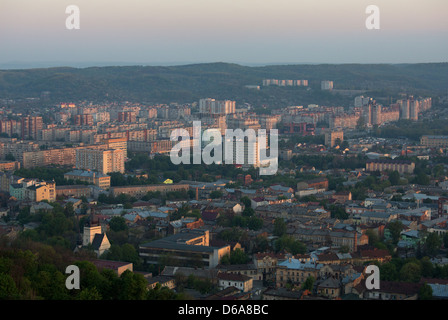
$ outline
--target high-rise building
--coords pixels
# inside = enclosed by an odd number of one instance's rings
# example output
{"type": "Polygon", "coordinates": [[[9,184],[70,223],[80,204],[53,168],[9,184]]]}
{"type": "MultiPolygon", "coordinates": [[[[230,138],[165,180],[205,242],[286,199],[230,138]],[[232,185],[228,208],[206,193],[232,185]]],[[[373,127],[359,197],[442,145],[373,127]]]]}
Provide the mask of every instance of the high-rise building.
{"type": "Polygon", "coordinates": [[[334,147],[339,141],[339,143],[343,142],[344,138],[343,131],[341,130],[337,131],[331,131],[325,134],[325,145],[330,147],[334,147]]]}
{"type": "Polygon", "coordinates": [[[372,99],[373,98],[361,96],[356,96],[354,100],[354,107],[356,108],[360,108],[368,104],[372,99]]]}
{"type": "Polygon", "coordinates": [[[20,136],[21,132],[21,124],[19,121],[6,119],[2,119],[1,121],[0,119],[0,133],[6,134],[10,137],[14,137],[12,136],[15,135],[20,136]]]}
{"type": "Polygon", "coordinates": [[[118,149],[122,150],[125,157],[127,157],[127,140],[129,140],[125,137],[121,138],[110,138],[101,140],[101,144],[104,144],[107,149],[118,149]]]}
{"type": "Polygon", "coordinates": [[[418,120],[419,112],[419,101],[414,99],[410,101],[409,114],[410,121],[411,120],[416,121],[418,120]]]}
{"type": "Polygon", "coordinates": [[[324,80],[326,81],[321,81],[321,90],[332,90],[333,88],[333,81],[324,80]]]}
{"type": "Polygon", "coordinates": [[[371,112],[372,116],[371,117],[371,124],[374,125],[381,125],[382,123],[382,106],[378,104],[374,104],[372,107],[371,112]]]}
{"type": "Polygon", "coordinates": [[[37,139],[38,137],[38,133],[43,127],[43,122],[42,117],[38,116],[26,116],[21,118],[21,138],[24,139],[37,139]]]}
{"type": "Polygon", "coordinates": [[[409,119],[410,117],[410,101],[407,99],[403,99],[399,101],[400,105],[400,119],[409,119]]]}
{"type": "Polygon", "coordinates": [[[94,122],[93,119],[93,115],[91,114],[82,114],[78,115],[75,115],[74,118],[74,124],[77,126],[92,126],[94,122]]]}
{"type": "Polygon", "coordinates": [[[125,157],[123,150],[119,149],[103,149],[85,148],[80,149],[76,150],[76,168],[80,169],[97,171],[104,174],[115,172],[125,173],[124,161],[125,157]]]}
{"type": "Polygon", "coordinates": [[[137,112],[131,111],[125,111],[121,112],[118,112],[118,122],[128,122],[133,123],[137,121],[137,112]]]}
{"type": "Polygon", "coordinates": [[[207,114],[211,115],[216,114],[231,114],[235,113],[235,101],[229,100],[221,100],[223,101],[213,99],[211,98],[208,98],[204,99],[200,99],[199,104],[199,112],[202,114],[207,114]]]}

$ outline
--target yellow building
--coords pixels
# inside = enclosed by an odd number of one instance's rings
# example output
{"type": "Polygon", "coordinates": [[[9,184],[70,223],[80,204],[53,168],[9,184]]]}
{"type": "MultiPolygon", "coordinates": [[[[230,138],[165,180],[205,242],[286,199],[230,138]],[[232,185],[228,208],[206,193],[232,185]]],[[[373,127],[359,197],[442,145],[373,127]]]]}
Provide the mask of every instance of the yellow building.
{"type": "Polygon", "coordinates": [[[107,145],[105,146],[109,149],[119,149],[123,151],[125,158],[127,155],[127,137],[124,137],[120,138],[110,138],[101,140],[101,143],[107,145]]]}
{"type": "Polygon", "coordinates": [[[415,168],[415,163],[408,161],[401,160],[383,159],[379,159],[377,160],[368,160],[366,163],[366,171],[369,172],[380,171],[378,172],[391,171],[397,171],[401,174],[406,173],[413,173],[415,168]]]}
{"type": "Polygon", "coordinates": [[[325,145],[330,147],[334,147],[337,143],[339,140],[340,142],[338,143],[342,143],[344,139],[343,131],[342,130],[340,131],[332,131],[328,133],[325,134],[325,145]]]}
{"type": "Polygon", "coordinates": [[[26,188],[25,191],[25,199],[37,202],[39,202],[43,200],[46,200],[50,202],[54,202],[56,199],[56,187],[55,182],[40,182],[26,188]]]}

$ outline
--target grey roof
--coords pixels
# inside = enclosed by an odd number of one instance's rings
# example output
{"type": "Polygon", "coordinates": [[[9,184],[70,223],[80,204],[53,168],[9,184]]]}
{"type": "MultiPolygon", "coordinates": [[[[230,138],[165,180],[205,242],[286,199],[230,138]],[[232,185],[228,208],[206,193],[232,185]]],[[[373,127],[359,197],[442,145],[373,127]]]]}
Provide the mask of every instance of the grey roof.
{"type": "Polygon", "coordinates": [[[448,298],[448,285],[442,284],[429,284],[429,285],[432,289],[432,295],[435,297],[441,297],[448,298]]]}
{"type": "Polygon", "coordinates": [[[105,234],[100,234],[96,233],[92,241],[92,247],[94,250],[98,250],[100,247],[103,241],[105,234]]]}
{"type": "Polygon", "coordinates": [[[335,279],[331,277],[330,277],[326,279],[319,284],[318,283],[318,287],[325,288],[338,288],[340,287],[340,283],[339,280],[335,279]]]}
{"type": "Polygon", "coordinates": [[[77,169],[66,173],[65,174],[69,175],[73,175],[81,177],[93,177],[94,174],[97,177],[107,177],[109,176],[100,172],[89,171],[87,170],[81,170],[77,169]]]}
{"type": "Polygon", "coordinates": [[[165,249],[180,250],[198,252],[212,252],[220,247],[193,245],[185,244],[189,240],[198,237],[201,233],[191,230],[184,232],[182,232],[143,244],[139,247],[144,248],[152,248],[165,249]]]}

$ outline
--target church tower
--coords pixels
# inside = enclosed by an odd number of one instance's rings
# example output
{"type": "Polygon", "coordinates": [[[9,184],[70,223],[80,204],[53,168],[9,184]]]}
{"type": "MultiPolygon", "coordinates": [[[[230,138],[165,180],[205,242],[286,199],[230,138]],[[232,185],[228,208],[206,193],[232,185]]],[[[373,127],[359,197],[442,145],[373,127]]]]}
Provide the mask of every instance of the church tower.
{"type": "Polygon", "coordinates": [[[98,217],[96,217],[95,213],[92,208],[92,210],[89,221],[87,221],[84,227],[83,234],[83,246],[86,246],[92,243],[94,238],[96,234],[102,234],[102,230],[98,217]]]}

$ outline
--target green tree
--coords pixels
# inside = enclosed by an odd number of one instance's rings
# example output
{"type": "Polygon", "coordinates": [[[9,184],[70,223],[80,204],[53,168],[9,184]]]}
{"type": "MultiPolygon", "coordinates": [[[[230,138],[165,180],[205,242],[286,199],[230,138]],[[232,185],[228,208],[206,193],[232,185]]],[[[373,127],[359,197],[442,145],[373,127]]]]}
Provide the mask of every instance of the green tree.
{"type": "Polygon", "coordinates": [[[420,288],[419,290],[418,297],[419,300],[432,300],[433,296],[433,292],[431,286],[426,283],[424,283],[420,288]]]}
{"type": "Polygon", "coordinates": [[[75,213],[73,203],[69,202],[68,202],[64,208],[64,213],[67,218],[75,216],[74,215],[74,211],[75,213]]]}
{"type": "Polygon", "coordinates": [[[110,219],[109,224],[110,229],[116,232],[129,230],[128,229],[128,225],[127,227],[126,221],[123,217],[119,216],[115,216],[110,219]]]}
{"type": "Polygon", "coordinates": [[[2,273],[0,273],[0,300],[14,299],[18,299],[18,294],[19,292],[17,288],[13,278],[8,274],[2,273]]]}
{"type": "Polygon", "coordinates": [[[257,231],[261,229],[263,227],[263,223],[264,223],[263,219],[255,216],[253,216],[249,218],[248,223],[248,228],[251,230],[257,231]]]}
{"type": "Polygon", "coordinates": [[[400,181],[400,175],[398,171],[393,171],[389,176],[388,180],[390,181],[391,185],[398,185],[400,181]]]}
{"type": "Polygon", "coordinates": [[[441,239],[437,233],[432,232],[427,235],[425,242],[425,252],[430,256],[434,256],[438,253],[440,249],[442,244],[442,240],[441,239]]]}
{"type": "Polygon", "coordinates": [[[246,217],[250,217],[254,215],[255,214],[255,210],[254,209],[250,207],[247,207],[243,210],[242,215],[242,216],[246,217]]]}
{"type": "Polygon", "coordinates": [[[210,193],[210,198],[213,199],[218,199],[222,197],[223,195],[222,191],[218,190],[215,190],[210,193]]]}
{"type": "Polygon", "coordinates": [[[448,248],[448,233],[444,233],[443,240],[443,246],[446,248],[448,248]]]}
{"type": "Polygon", "coordinates": [[[147,287],[147,282],[143,275],[126,270],[121,274],[120,279],[120,291],[118,296],[120,300],[142,300],[146,299],[147,292],[146,285],[147,287]]]}
{"type": "Polygon", "coordinates": [[[221,264],[227,265],[232,264],[230,265],[239,264],[244,264],[248,262],[249,258],[247,254],[242,250],[238,248],[236,249],[231,251],[230,254],[224,255],[221,260],[221,264]]]}
{"type": "Polygon", "coordinates": [[[287,227],[286,223],[283,218],[276,218],[274,222],[274,227],[273,234],[276,236],[280,237],[284,235],[286,233],[287,227]]]}
{"type": "Polygon", "coordinates": [[[403,225],[401,221],[397,220],[390,222],[387,226],[391,234],[392,240],[392,241],[395,245],[399,240],[403,229],[403,225]]]}
{"type": "Polygon", "coordinates": [[[390,262],[386,262],[386,263],[381,264],[379,268],[380,270],[380,280],[387,281],[397,281],[398,279],[398,274],[397,270],[396,265],[390,262]]]}
{"type": "Polygon", "coordinates": [[[246,208],[250,208],[251,206],[251,201],[247,196],[243,196],[240,200],[246,208]]]}
{"type": "Polygon", "coordinates": [[[308,276],[306,280],[303,283],[301,287],[302,290],[310,290],[308,291],[313,292],[314,285],[315,279],[313,276],[308,276]]]}
{"type": "Polygon", "coordinates": [[[79,300],[102,300],[102,296],[101,295],[96,287],[91,287],[93,288],[86,288],[82,289],[77,298],[79,300]]]}
{"type": "Polygon", "coordinates": [[[378,241],[379,243],[379,238],[378,234],[373,231],[372,229],[368,229],[366,232],[366,234],[368,237],[369,241],[369,245],[375,245],[378,241]]]}
{"type": "Polygon", "coordinates": [[[422,276],[425,277],[432,278],[434,274],[434,266],[430,260],[430,258],[428,257],[423,257],[420,261],[422,276]]]}
{"type": "Polygon", "coordinates": [[[413,181],[415,184],[424,185],[429,185],[430,181],[430,177],[426,174],[423,172],[421,172],[417,174],[413,181]]]}
{"type": "Polygon", "coordinates": [[[421,267],[418,263],[414,262],[408,262],[402,267],[399,273],[400,279],[402,281],[409,282],[413,282],[415,283],[419,281],[421,277],[421,267]]]}

